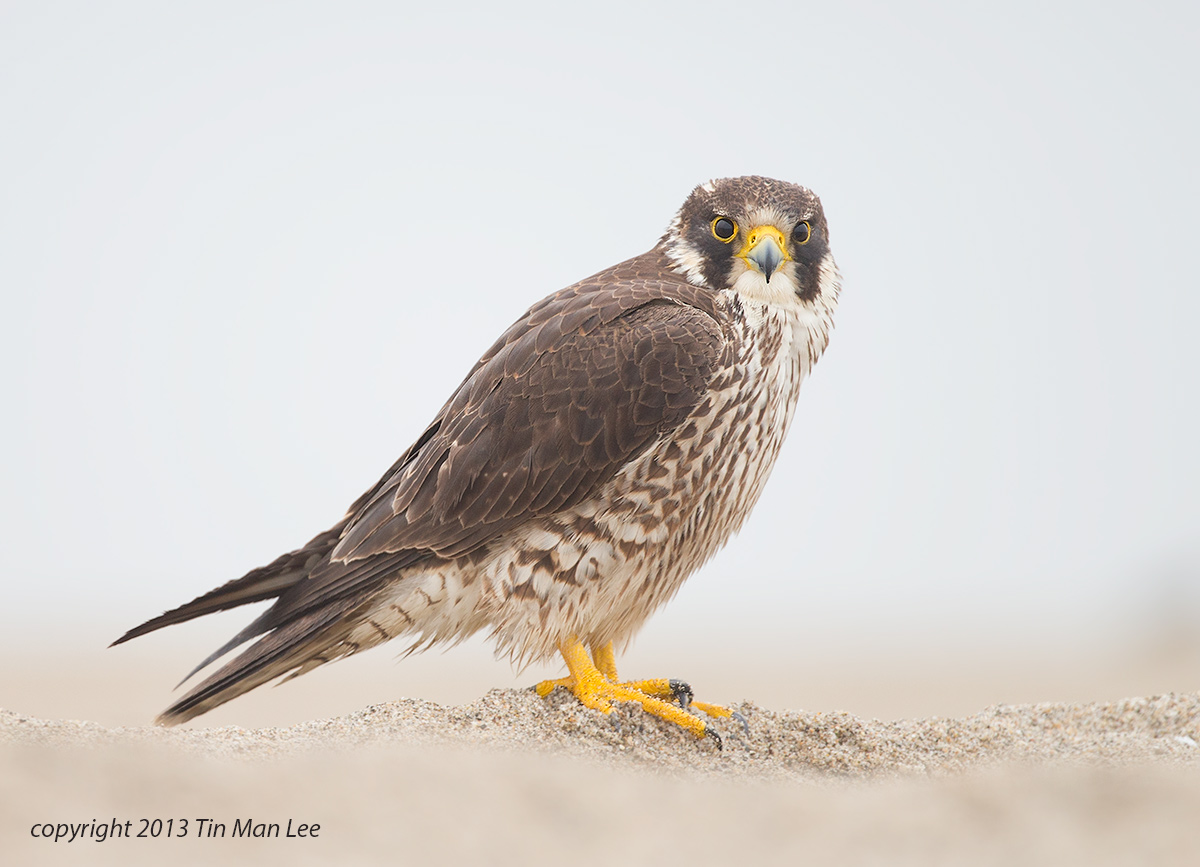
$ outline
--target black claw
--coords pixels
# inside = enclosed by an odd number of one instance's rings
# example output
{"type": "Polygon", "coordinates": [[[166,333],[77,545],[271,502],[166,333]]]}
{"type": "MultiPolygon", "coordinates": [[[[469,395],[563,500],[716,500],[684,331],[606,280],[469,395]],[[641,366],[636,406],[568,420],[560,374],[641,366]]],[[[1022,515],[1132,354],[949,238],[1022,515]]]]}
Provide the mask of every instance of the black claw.
{"type": "Polygon", "coordinates": [[[731,712],[731,717],[742,724],[745,733],[748,737],[750,734],[750,728],[748,724],[748,721],[745,716],[737,712],[731,712]]]}
{"type": "Polygon", "coordinates": [[[723,751],[723,741],[716,729],[710,725],[706,724],[704,735],[715,740],[718,751],[723,751]]]}
{"type": "Polygon", "coordinates": [[[694,694],[692,689],[689,684],[683,681],[672,678],[669,682],[669,686],[676,700],[682,708],[687,709],[694,699],[694,694]]]}

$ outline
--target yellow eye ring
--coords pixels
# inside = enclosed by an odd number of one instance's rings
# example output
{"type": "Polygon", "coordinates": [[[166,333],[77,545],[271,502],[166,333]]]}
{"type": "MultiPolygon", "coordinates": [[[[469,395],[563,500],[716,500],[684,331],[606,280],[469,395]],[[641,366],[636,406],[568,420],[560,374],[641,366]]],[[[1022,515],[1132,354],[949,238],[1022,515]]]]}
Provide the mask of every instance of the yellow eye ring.
{"type": "Polygon", "coordinates": [[[808,243],[811,237],[812,233],[811,225],[806,221],[800,221],[793,230],[793,238],[796,244],[801,245],[808,243]]]}
{"type": "Polygon", "coordinates": [[[723,216],[717,216],[712,221],[710,225],[712,233],[715,238],[723,243],[729,243],[734,240],[737,234],[737,224],[730,218],[723,216]]]}

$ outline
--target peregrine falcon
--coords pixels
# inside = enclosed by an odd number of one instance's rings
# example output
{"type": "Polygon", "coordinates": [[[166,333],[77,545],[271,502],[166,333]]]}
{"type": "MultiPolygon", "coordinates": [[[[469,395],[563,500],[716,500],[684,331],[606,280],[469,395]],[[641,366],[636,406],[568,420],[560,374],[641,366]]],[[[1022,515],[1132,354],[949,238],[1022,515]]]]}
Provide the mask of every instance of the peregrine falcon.
{"type": "Polygon", "coordinates": [[[551,295],[530,308],[487,350],[417,440],[339,522],[298,549],[130,630],[113,644],[209,613],[273,598],[273,604],[187,676],[249,641],[250,645],[167,708],[157,719],[166,726],[186,721],[277,677],[299,675],[329,661],[405,636],[416,650],[488,630],[499,654],[521,663],[563,654],[568,675],[536,685],[543,697],[562,685],[587,707],[610,713],[613,701],[631,701],[699,736],[718,736],[705,718],[729,716],[721,706],[692,701],[687,685],[668,679],[620,682],[613,655],[740,527],[762,492],[794,414],[800,385],[827,346],[841,285],[820,200],[807,188],[757,175],[705,182],[691,193],[652,249],[551,295]]]}

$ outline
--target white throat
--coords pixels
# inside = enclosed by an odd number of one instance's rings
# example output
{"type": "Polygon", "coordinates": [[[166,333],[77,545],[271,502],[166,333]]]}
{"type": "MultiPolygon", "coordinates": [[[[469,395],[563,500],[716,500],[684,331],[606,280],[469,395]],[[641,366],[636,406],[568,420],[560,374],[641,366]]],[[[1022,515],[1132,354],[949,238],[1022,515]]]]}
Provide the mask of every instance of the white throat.
{"type": "Polygon", "coordinates": [[[737,278],[731,288],[737,295],[745,300],[779,306],[796,307],[801,303],[797,294],[798,286],[786,267],[776,272],[769,282],[761,272],[748,268],[737,278]]]}

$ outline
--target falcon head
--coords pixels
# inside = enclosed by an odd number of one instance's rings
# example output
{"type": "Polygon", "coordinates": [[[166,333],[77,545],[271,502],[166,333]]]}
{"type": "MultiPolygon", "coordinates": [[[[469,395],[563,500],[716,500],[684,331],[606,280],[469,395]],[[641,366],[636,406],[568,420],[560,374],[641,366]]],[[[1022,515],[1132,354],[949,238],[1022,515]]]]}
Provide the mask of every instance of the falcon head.
{"type": "Polygon", "coordinates": [[[714,290],[731,290],[746,298],[763,302],[810,305],[819,300],[835,301],[839,280],[828,242],[828,230],[819,199],[806,187],[758,176],[714,180],[694,188],[659,242],[676,272],[695,285],[714,290]]]}

